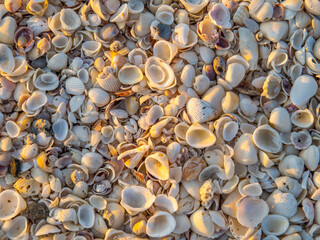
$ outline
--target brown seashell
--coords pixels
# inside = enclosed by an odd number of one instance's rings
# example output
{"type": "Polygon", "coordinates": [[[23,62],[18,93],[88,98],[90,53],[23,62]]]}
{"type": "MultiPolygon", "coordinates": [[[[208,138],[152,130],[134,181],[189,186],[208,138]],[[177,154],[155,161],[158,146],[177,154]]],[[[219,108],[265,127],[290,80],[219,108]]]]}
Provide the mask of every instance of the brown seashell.
{"type": "Polygon", "coordinates": [[[22,27],[17,30],[14,37],[14,41],[18,49],[24,49],[25,52],[30,51],[34,44],[33,35],[31,28],[27,27],[22,27]]]}
{"type": "Polygon", "coordinates": [[[219,37],[219,39],[217,43],[216,42],[215,47],[219,50],[225,50],[229,49],[231,45],[230,44],[228,40],[223,37],[219,37]]]}
{"type": "Polygon", "coordinates": [[[134,90],[133,92],[130,88],[129,90],[116,92],[114,94],[121,97],[126,97],[130,96],[134,94],[134,90]]]}
{"type": "Polygon", "coordinates": [[[224,58],[220,56],[218,56],[214,59],[213,64],[213,68],[215,72],[218,76],[223,76],[225,74],[226,68],[226,62],[224,58]]]}
{"type": "Polygon", "coordinates": [[[197,179],[202,170],[206,167],[206,162],[201,158],[193,157],[190,159],[184,164],[183,169],[182,175],[183,179],[187,181],[191,181],[197,179]]]}
{"type": "Polygon", "coordinates": [[[277,21],[281,21],[283,19],[284,15],[284,8],[282,4],[278,3],[277,2],[274,6],[272,19],[277,21]]]}

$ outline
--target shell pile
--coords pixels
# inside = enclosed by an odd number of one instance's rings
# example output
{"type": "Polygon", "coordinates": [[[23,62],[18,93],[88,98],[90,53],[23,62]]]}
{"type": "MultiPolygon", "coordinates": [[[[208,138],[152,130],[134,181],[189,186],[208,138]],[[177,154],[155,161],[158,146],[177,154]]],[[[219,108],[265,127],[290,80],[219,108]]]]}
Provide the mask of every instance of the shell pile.
{"type": "Polygon", "coordinates": [[[320,1],[316,0],[57,0],[0,0],[0,240],[144,240],[148,239],[177,240],[235,239],[244,240],[320,240],[320,92],[319,88],[320,68],[320,1]]]}

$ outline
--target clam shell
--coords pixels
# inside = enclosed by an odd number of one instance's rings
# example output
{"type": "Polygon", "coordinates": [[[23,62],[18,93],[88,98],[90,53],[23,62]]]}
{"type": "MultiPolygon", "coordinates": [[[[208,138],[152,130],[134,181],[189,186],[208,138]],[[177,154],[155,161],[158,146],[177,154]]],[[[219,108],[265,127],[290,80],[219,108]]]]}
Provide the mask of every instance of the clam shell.
{"type": "Polygon", "coordinates": [[[48,60],[48,55],[46,56],[47,60],[47,66],[50,70],[58,72],[66,68],[67,67],[67,63],[68,57],[65,53],[58,53],[54,55],[52,55],[48,60]]]}
{"type": "Polygon", "coordinates": [[[84,92],[85,88],[85,87],[82,81],[79,79],[75,77],[71,77],[67,79],[65,83],[66,91],[68,94],[75,95],[80,95],[84,92]]]}
{"type": "Polygon", "coordinates": [[[117,203],[109,202],[106,207],[106,211],[105,211],[103,216],[107,221],[109,226],[117,229],[123,225],[124,221],[125,210],[121,205],[117,203]]]}
{"type": "Polygon", "coordinates": [[[0,65],[0,70],[5,73],[11,73],[14,69],[15,65],[15,61],[14,60],[13,54],[9,47],[7,47],[7,45],[1,43],[0,46],[0,60],[1,58],[0,65]]]}
{"type": "Polygon", "coordinates": [[[237,162],[241,164],[248,165],[254,164],[258,162],[258,150],[253,141],[253,135],[248,133],[244,133],[238,140],[235,145],[234,150],[234,158],[237,162]]]}
{"type": "Polygon", "coordinates": [[[29,97],[25,103],[26,108],[30,111],[33,112],[39,109],[44,106],[47,102],[47,97],[43,92],[39,91],[34,91],[30,97],[29,97]]]}
{"type": "Polygon", "coordinates": [[[135,215],[146,210],[151,207],[154,202],[156,198],[147,188],[139,186],[129,186],[124,189],[123,190],[121,194],[121,201],[120,203],[126,210],[130,215],[135,215]]]}
{"type": "Polygon", "coordinates": [[[1,204],[0,211],[0,220],[2,221],[9,220],[15,217],[16,216],[27,207],[27,205],[25,201],[19,194],[19,193],[13,190],[5,190],[0,193],[0,206],[1,204]]]}
{"type": "Polygon", "coordinates": [[[91,101],[98,107],[102,107],[109,103],[110,99],[110,98],[109,94],[105,91],[99,88],[91,88],[88,92],[88,96],[91,101]]]}
{"type": "Polygon", "coordinates": [[[200,75],[196,76],[194,81],[193,88],[196,92],[200,95],[204,94],[208,89],[210,86],[210,81],[208,77],[204,75],[200,75]]]}
{"type": "Polygon", "coordinates": [[[173,44],[167,41],[163,40],[158,40],[160,41],[157,41],[153,48],[153,52],[154,56],[158,57],[165,61],[165,62],[169,64],[175,56],[176,55],[178,51],[177,47],[173,44]]]}
{"type": "Polygon", "coordinates": [[[169,177],[169,166],[168,157],[164,154],[160,152],[158,152],[150,155],[145,159],[145,163],[146,169],[151,175],[160,180],[167,180],[169,177]]]}
{"type": "Polygon", "coordinates": [[[183,214],[185,215],[175,215],[174,217],[176,222],[176,226],[173,232],[173,233],[178,234],[183,234],[183,233],[188,231],[191,227],[191,224],[189,219],[187,215],[183,214]]]}
{"type": "Polygon", "coordinates": [[[297,78],[294,82],[294,83],[290,92],[290,98],[293,104],[300,106],[307,103],[311,97],[315,95],[317,91],[318,87],[318,86],[315,80],[312,76],[306,75],[301,75],[301,76],[297,78]]]}
{"type": "Polygon", "coordinates": [[[291,118],[291,122],[296,126],[302,128],[308,128],[312,126],[314,122],[314,117],[310,110],[306,109],[304,110],[298,110],[292,113],[291,118]]]}
{"type": "Polygon", "coordinates": [[[84,154],[81,159],[81,164],[84,166],[88,169],[89,173],[93,173],[97,171],[102,165],[104,161],[102,156],[100,154],[92,152],[91,152],[84,154]]]}
{"type": "Polygon", "coordinates": [[[210,104],[205,101],[196,98],[192,98],[190,99],[189,99],[186,105],[186,108],[189,115],[190,119],[192,122],[193,123],[203,123],[212,120],[216,115],[216,111],[210,104]]]}
{"type": "Polygon", "coordinates": [[[80,27],[81,23],[80,17],[78,15],[73,9],[65,8],[61,10],[60,15],[60,19],[61,27],[65,34],[69,35],[73,33],[76,29],[80,27]]]}
{"type": "Polygon", "coordinates": [[[283,21],[268,21],[266,22],[262,22],[260,25],[260,30],[264,37],[273,42],[278,42],[281,40],[282,40],[287,37],[289,28],[287,22],[283,21]]]}
{"type": "Polygon", "coordinates": [[[309,147],[312,143],[312,138],[308,131],[304,130],[302,131],[296,132],[292,132],[290,138],[292,143],[295,148],[300,150],[309,147]]]}
{"type": "Polygon", "coordinates": [[[253,134],[253,141],[257,147],[264,151],[272,153],[276,153],[280,151],[282,147],[282,144],[280,136],[278,132],[268,125],[262,125],[255,130],[253,134]]]}
{"type": "Polygon", "coordinates": [[[81,49],[84,53],[86,56],[91,57],[95,57],[99,52],[102,46],[103,45],[99,42],[95,41],[86,41],[81,45],[81,49]]]}
{"type": "Polygon", "coordinates": [[[271,214],[264,218],[261,224],[262,231],[267,235],[270,235],[279,236],[286,232],[286,231],[289,227],[289,222],[287,218],[283,216],[274,214],[271,214]]]}
{"type": "Polygon", "coordinates": [[[283,193],[278,190],[275,190],[267,199],[266,201],[269,207],[271,213],[276,214],[282,215],[283,216],[289,218],[295,215],[297,211],[297,205],[298,205],[297,201],[294,196],[290,193],[283,193]]]}
{"type": "Polygon", "coordinates": [[[296,180],[287,176],[283,176],[276,178],[274,181],[277,187],[280,191],[293,194],[296,198],[299,196],[302,190],[300,183],[296,180]]]}
{"type": "Polygon", "coordinates": [[[162,211],[158,211],[150,218],[149,218],[147,223],[146,230],[147,235],[151,237],[163,237],[172,233],[176,226],[176,222],[174,217],[170,214],[166,212],[162,211]]]}
{"type": "Polygon", "coordinates": [[[197,13],[201,11],[207,4],[208,6],[209,0],[202,0],[196,3],[193,2],[189,0],[181,0],[181,2],[189,13],[197,13]]]}
{"type": "Polygon", "coordinates": [[[56,139],[59,141],[63,141],[67,137],[68,131],[68,123],[63,119],[58,119],[52,126],[52,130],[56,139]]]}
{"type": "Polygon", "coordinates": [[[120,82],[114,75],[110,74],[104,74],[103,72],[99,74],[97,78],[97,81],[100,87],[109,92],[115,92],[119,90],[120,90],[121,83],[120,82]]]}
{"type": "Polygon", "coordinates": [[[225,79],[230,85],[231,87],[235,87],[240,84],[240,83],[244,78],[246,69],[245,71],[245,69],[242,64],[236,63],[231,63],[233,64],[229,64],[226,72],[225,79]]]}
{"type": "Polygon", "coordinates": [[[57,75],[53,73],[50,72],[39,75],[33,82],[34,86],[40,90],[45,91],[49,91],[53,90],[57,88],[59,84],[59,80],[57,75]]]}
{"type": "Polygon", "coordinates": [[[308,169],[311,171],[315,171],[318,166],[319,162],[319,149],[314,145],[312,145],[307,148],[301,151],[300,150],[299,157],[300,157],[304,159],[304,163],[307,169],[308,169]]]}
{"type": "Polygon", "coordinates": [[[107,205],[107,201],[101,196],[96,195],[92,195],[91,197],[90,195],[89,201],[91,205],[95,208],[99,210],[103,210],[106,209],[107,205]]]}
{"type": "Polygon", "coordinates": [[[158,210],[165,211],[171,213],[169,214],[173,214],[178,209],[178,205],[177,201],[174,197],[168,196],[164,194],[158,194],[156,198],[155,203],[154,203],[158,210]]]}
{"type": "Polygon", "coordinates": [[[186,140],[188,144],[192,147],[197,148],[203,148],[211,146],[216,142],[216,136],[208,129],[197,123],[191,125],[187,131],[186,134],[186,140]]]}
{"type": "Polygon", "coordinates": [[[129,85],[138,83],[139,82],[143,79],[143,74],[139,67],[138,67],[134,65],[126,64],[120,69],[118,73],[118,77],[119,81],[123,84],[129,85]]]}
{"type": "Polygon", "coordinates": [[[304,168],[304,162],[303,158],[293,155],[288,155],[281,160],[279,164],[279,171],[280,171],[282,175],[291,177],[293,178],[300,179],[302,175],[304,168]]]}
{"type": "Polygon", "coordinates": [[[37,144],[33,144],[29,145],[25,145],[22,149],[21,152],[21,157],[26,160],[29,160],[36,157],[38,153],[38,149],[39,149],[37,144]]]}
{"type": "Polygon", "coordinates": [[[17,125],[18,124],[12,121],[7,121],[5,126],[6,130],[6,131],[11,138],[15,138],[19,136],[20,132],[20,127],[17,125]]]}
{"type": "Polygon", "coordinates": [[[25,236],[27,234],[28,230],[28,221],[26,217],[22,216],[19,216],[15,218],[4,222],[3,227],[2,225],[2,230],[5,231],[7,236],[11,239],[21,238],[25,236]]]}
{"type": "Polygon", "coordinates": [[[91,228],[94,224],[95,220],[95,216],[93,207],[88,204],[82,204],[78,209],[77,214],[79,222],[79,224],[85,228],[91,228]]]}
{"type": "Polygon", "coordinates": [[[209,211],[206,211],[202,208],[200,208],[196,211],[190,216],[191,230],[204,237],[206,237],[211,238],[213,235],[215,231],[215,226],[210,216],[209,211]]]}
{"type": "MultiPolygon", "coordinates": [[[[283,132],[291,132],[292,126],[291,122],[290,121],[290,115],[288,111],[284,108],[282,107],[278,107],[273,109],[270,115],[269,121],[271,126],[277,130],[283,132]]],[[[292,116],[291,117],[292,119],[292,116]]]]}
{"type": "Polygon", "coordinates": [[[148,125],[153,125],[157,120],[161,118],[164,114],[163,108],[158,105],[155,105],[151,107],[147,114],[146,121],[148,125]]]}

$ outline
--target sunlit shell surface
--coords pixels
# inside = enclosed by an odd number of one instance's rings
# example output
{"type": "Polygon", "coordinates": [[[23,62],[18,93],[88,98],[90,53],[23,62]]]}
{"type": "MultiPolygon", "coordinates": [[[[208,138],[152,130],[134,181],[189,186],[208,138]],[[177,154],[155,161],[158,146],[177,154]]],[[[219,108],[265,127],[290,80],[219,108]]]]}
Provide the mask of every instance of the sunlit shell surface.
{"type": "Polygon", "coordinates": [[[43,0],[0,0],[0,238],[18,240],[140,240],[155,239],[178,240],[261,240],[320,240],[320,92],[319,88],[320,68],[320,0],[43,0]]]}

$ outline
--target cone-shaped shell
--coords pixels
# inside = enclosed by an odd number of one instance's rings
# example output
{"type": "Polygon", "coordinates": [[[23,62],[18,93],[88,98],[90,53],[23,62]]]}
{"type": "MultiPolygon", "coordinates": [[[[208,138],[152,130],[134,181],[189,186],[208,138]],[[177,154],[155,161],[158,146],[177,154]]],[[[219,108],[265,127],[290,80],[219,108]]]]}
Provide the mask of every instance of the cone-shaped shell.
{"type": "Polygon", "coordinates": [[[151,175],[160,180],[167,180],[169,177],[169,166],[168,157],[164,154],[161,152],[157,152],[150,155],[145,159],[145,163],[146,169],[151,175]]]}
{"type": "Polygon", "coordinates": [[[163,237],[172,233],[175,228],[176,224],[174,217],[170,214],[166,212],[162,211],[158,211],[150,218],[149,219],[147,223],[146,230],[147,235],[151,237],[163,237]]]}
{"type": "Polygon", "coordinates": [[[300,106],[307,103],[311,97],[315,95],[317,93],[318,87],[317,83],[313,77],[309,75],[301,75],[295,80],[290,92],[290,99],[292,103],[298,106],[300,106]]]}
{"type": "Polygon", "coordinates": [[[234,158],[237,162],[241,164],[248,165],[254,164],[258,162],[258,150],[254,143],[253,142],[253,135],[248,133],[244,133],[238,140],[235,145],[234,150],[234,158]]]}
{"type": "Polygon", "coordinates": [[[248,196],[243,198],[237,203],[238,208],[237,217],[237,219],[240,224],[246,227],[255,227],[262,222],[264,218],[268,215],[269,211],[269,208],[267,204],[264,200],[253,197],[248,196]]]}
{"type": "Polygon", "coordinates": [[[204,101],[197,98],[193,98],[189,99],[186,105],[186,108],[191,121],[193,122],[191,123],[203,123],[212,120],[216,115],[216,111],[209,103],[204,101]]]}
{"type": "Polygon", "coordinates": [[[25,200],[21,197],[19,193],[13,190],[4,190],[4,191],[0,193],[0,220],[2,221],[11,219],[15,217],[16,216],[27,207],[25,200]]]}
{"type": "Polygon", "coordinates": [[[268,152],[272,153],[276,153],[280,151],[282,147],[282,144],[280,136],[278,132],[268,125],[262,125],[255,130],[253,134],[253,140],[256,146],[262,150],[268,152]]]}
{"type": "Polygon", "coordinates": [[[291,122],[296,126],[302,128],[307,128],[311,127],[314,121],[314,117],[310,110],[306,109],[304,110],[298,110],[292,113],[291,118],[291,122]]]}
{"type": "Polygon", "coordinates": [[[261,225],[262,231],[267,235],[272,235],[279,236],[286,232],[289,226],[289,222],[287,218],[283,216],[274,214],[271,214],[264,218],[261,225]]]}
{"type": "Polygon", "coordinates": [[[119,81],[123,84],[129,85],[138,83],[139,82],[143,79],[143,74],[139,67],[138,67],[134,65],[126,64],[120,69],[118,73],[118,77],[119,81]]]}
{"type": "Polygon", "coordinates": [[[143,212],[152,206],[156,198],[150,191],[150,190],[144,187],[138,186],[128,186],[122,191],[121,196],[121,205],[126,209],[129,214],[134,215],[138,214],[139,212],[143,212]]]}
{"type": "Polygon", "coordinates": [[[207,128],[202,126],[202,125],[196,123],[192,125],[191,125],[187,131],[186,134],[186,140],[188,144],[192,147],[197,148],[203,148],[211,146],[216,142],[216,138],[212,131],[207,128]]]}

